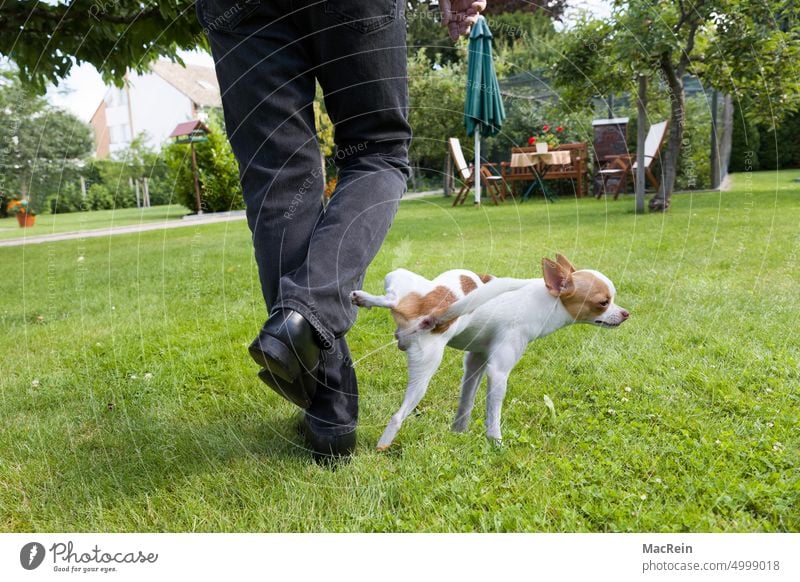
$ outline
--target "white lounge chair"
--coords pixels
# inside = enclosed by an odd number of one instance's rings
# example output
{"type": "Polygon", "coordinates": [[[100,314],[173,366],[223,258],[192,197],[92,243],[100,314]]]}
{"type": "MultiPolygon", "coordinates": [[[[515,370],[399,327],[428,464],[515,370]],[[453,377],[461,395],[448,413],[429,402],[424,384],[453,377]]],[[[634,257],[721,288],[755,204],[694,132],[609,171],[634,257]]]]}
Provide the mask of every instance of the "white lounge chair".
{"type": "MultiPolygon", "coordinates": [[[[464,202],[470,189],[474,186],[474,177],[473,170],[467,163],[458,138],[449,138],[448,142],[450,153],[453,159],[458,175],[461,179],[463,184],[455,198],[453,204],[455,206],[464,202]]],[[[507,189],[504,178],[501,176],[493,174],[489,168],[493,164],[482,164],[480,170],[482,184],[496,205],[501,201],[505,199],[505,193],[507,189]]]]}

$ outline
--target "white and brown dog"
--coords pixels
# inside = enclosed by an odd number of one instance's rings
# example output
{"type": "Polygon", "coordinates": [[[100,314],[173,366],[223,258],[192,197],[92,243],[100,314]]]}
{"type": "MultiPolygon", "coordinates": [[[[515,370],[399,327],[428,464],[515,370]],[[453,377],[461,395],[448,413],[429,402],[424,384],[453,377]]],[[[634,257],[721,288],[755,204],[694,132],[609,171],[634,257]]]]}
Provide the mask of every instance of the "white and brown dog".
{"type": "Polygon", "coordinates": [[[615,304],[615,286],[606,276],[594,270],[576,270],[566,257],[558,254],[556,260],[542,259],[544,279],[527,279],[497,278],[464,270],[447,271],[431,281],[404,269],[394,270],[385,277],[385,296],[375,296],[362,291],[353,291],[351,301],[360,308],[383,307],[390,309],[397,325],[395,335],[400,349],[406,352],[408,364],[408,384],[402,405],[392,417],[377,445],[379,451],[389,447],[404,421],[422,399],[433,375],[439,366],[446,346],[465,351],[461,398],[452,429],[462,433],[468,427],[477,389],[484,373],[488,376],[486,434],[490,439],[501,440],[500,417],[509,375],[530,342],[572,323],[588,323],[605,327],[617,327],[629,317],[629,312],[615,304]]]}

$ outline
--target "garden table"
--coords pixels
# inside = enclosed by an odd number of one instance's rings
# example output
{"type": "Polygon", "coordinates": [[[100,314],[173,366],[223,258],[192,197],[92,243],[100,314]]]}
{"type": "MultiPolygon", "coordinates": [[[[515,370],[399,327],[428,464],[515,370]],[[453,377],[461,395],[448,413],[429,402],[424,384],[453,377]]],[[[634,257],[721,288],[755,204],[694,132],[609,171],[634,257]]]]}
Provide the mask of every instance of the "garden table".
{"type": "Polygon", "coordinates": [[[557,150],[544,152],[526,152],[512,153],[510,164],[511,167],[522,167],[530,169],[534,178],[533,182],[523,196],[523,200],[527,200],[530,197],[537,185],[541,188],[546,200],[551,201],[555,201],[555,199],[545,186],[541,178],[544,174],[548,166],[555,165],[567,165],[571,163],[571,155],[569,151],[557,150]]]}

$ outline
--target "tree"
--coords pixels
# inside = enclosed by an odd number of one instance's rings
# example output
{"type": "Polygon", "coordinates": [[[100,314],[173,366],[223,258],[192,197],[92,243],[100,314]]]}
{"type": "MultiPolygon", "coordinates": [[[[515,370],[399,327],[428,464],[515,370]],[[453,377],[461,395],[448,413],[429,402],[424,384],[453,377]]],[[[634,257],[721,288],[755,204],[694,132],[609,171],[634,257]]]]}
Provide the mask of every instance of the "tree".
{"type": "Polygon", "coordinates": [[[785,74],[800,55],[798,9],[791,0],[616,0],[614,15],[609,21],[584,21],[565,36],[564,53],[554,67],[554,78],[563,91],[563,97],[575,104],[588,104],[592,96],[626,88],[633,94],[637,93],[634,83],[640,73],[657,80],[670,102],[670,130],[663,162],[663,179],[659,192],[650,200],[649,207],[654,211],[668,210],[681,156],[686,118],[686,100],[683,82],[687,74],[695,74],[708,85],[735,96],[750,95],[752,106],[746,113],[751,119],[776,121],[800,107],[800,83],[796,74],[785,74]]]}
{"type": "Polygon", "coordinates": [[[414,136],[409,153],[413,167],[421,166],[438,171],[442,168],[447,154],[447,137],[459,137],[463,142],[467,138],[463,120],[466,68],[464,60],[435,66],[421,49],[409,59],[409,120],[414,136]]]}
{"type": "Polygon", "coordinates": [[[487,7],[486,13],[492,15],[510,12],[538,12],[543,13],[554,20],[560,20],[567,5],[567,0],[489,0],[487,7]]]}
{"type": "Polygon", "coordinates": [[[179,60],[178,51],[205,45],[206,40],[195,17],[195,0],[63,0],[57,3],[49,3],[31,0],[20,0],[0,4],[0,54],[15,63],[22,78],[27,81],[40,93],[44,92],[48,82],[55,83],[67,76],[74,64],[90,63],[101,73],[106,81],[120,83],[129,68],[143,73],[151,62],[161,57],[179,60]]]}
{"type": "Polygon", "coordinates": [[[78,179],[77,174],[82,159],[90,153],[93,144],[90,127],[70,113],[51,106],[42,98],[31,94],[19,81],[11,70],[0,74],[0,169],[0,206],[4,211],[8,200],[16,197],[29,199],[33,211],[42,212],[48,197],[58,190],[63,183],[78,179]]]}

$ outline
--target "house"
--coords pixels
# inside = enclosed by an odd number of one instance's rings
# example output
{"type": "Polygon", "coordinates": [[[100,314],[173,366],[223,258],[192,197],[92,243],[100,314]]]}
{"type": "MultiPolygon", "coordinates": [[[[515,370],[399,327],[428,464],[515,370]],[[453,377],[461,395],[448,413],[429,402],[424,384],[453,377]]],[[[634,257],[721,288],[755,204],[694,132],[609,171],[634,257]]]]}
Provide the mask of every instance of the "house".
{"type": "Polygon", "coordinates": [[[169,135],[178,124],[193,119],[206,119],[209,108],[221,108],[220,92],[214,68],[195,65],[183,65],[162,60],[153,64],[150,71],[144,74],[127,74],[123,87],[110,86],[90,121],[95,133],[95,157],[104,158],[128,147],[135,136],[145,134],[147,146],[157,149],[168,139],[169,135]]]}

